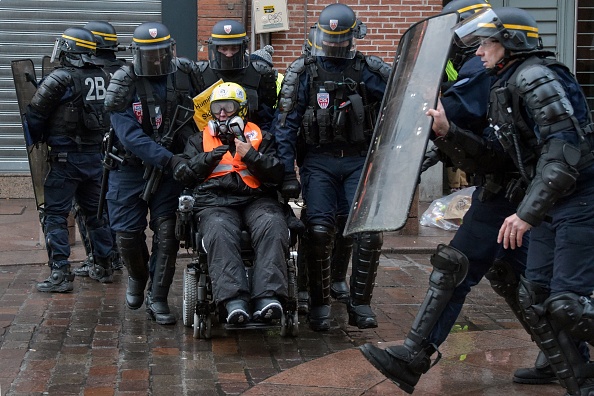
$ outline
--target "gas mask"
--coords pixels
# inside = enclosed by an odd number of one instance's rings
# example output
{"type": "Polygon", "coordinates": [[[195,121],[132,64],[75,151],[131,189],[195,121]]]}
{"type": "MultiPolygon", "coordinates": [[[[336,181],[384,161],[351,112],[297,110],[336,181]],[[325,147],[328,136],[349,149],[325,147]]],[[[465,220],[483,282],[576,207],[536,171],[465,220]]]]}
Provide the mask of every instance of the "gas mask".
{"type": "Polygon", "coordinates": [[[208,123],[209,128],[214,135],[212,136],[217,136],[224,142],[228,144],[233,142],[235,137],[243,142],[247,142],[243,133],[245,125],[243,119],[238,116],[234,116],[224,121],[212,120],[211,119],[208,123]]]}

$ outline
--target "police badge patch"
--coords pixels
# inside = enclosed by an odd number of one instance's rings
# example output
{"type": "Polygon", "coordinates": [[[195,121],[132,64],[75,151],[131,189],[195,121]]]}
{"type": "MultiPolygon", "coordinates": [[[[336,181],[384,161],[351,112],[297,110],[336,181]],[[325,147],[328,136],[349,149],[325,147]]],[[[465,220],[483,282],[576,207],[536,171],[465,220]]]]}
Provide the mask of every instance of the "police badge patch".
{"type": "Polygon", "coordinates": [[[317,102],[321,109],[325,109],[328,107],[329,103],[330,96],[329,93],[325,92],[321,92],[317,93],[317,102]]]}
{"type": "Polygon", "coordinates": [[[142,123],[143,112],[142,109],[142,103],[140,102],[136,102],[132,104],[133,111],[136,118],[141,125],[142,123]]]}

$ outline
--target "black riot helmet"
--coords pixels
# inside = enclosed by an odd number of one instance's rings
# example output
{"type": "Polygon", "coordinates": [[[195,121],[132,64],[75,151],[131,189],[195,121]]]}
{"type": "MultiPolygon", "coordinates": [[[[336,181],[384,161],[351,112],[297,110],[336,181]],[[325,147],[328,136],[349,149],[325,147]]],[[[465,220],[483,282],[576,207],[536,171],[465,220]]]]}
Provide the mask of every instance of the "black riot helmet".
{"type": "Polygon", "coordinates": [[[148,22],[142,24],[135,29],[133,36],[133,41],[130,47],[133,57],[134,72],[138,76],[160,76],[173,73],[178,69],[175,62],[176,52],[175,40],[170,35],[168,28],[163,24],[156,22],[148,22]]]}
{"type": "Polygon", "coordinates": [[[81,67],[86,63],[92,63],[90,57],[96,55],[96,44],[94,36],[92,32],[86,29],[78,27],[72,27],[65,30],[61,37],[56,39],[51,58],[52,64],[57,58],[63,63],[65,62],[73,66],[81,67]]]}
{"type": "Polygon", "coordinates": [[[494,9],[486,9],[483,11],[475,14],[454,27],[455,37],[456,43],[461,46],[471,47],[479,45],[483,39],[490,39],[498,41],[507,50],[513,52],[525,52],[542,49],[542,45],[536,20],[526,11],[522,9],[510,7],[505,7],[494,9]]]}
{"type": "MultiPolygon", "coordinates": [[[[487,0],[453,0],[443,7],[441,14],[457,13],[459,16],[459,20],[462,21],[468,18],[486,8],[491,8],[491,6],[487,0]]],[[[454,81],[457,77],[457,72],[468,59],[474,56],[478,45],[474,47],[460,47],[457,45],[453,45],[449,55],[449,61],[454,70],[454,71],[446,69],[447,76],[449,81],[454,81]]]]}
{"type": "Polygon", "coordinates": [[[103,21],[89,21],[83,28],[87,29],[92,32],[95,37],[95,41],[97,42],[97,50],[107,50],[117,52],[119,44],[117,34],[115,29],[109,22],[103,21]]]}
{"type": "Polygon", "coordinates": [[[320,14],[313,37],[312,44],[318,44],[311,47],[311,55],[317,56],[352,59],[355,55],[355,44],[354,40],[363,38],[366,33],[366,25],[357,19],[353,10],[347,5],[336,3],[325,7],[320,14]]]}
{"type": "Polygon", "coordinates": [[[443,7],[441,14],[445,14],[455,12],[459,13],[460,20],[464,20],[471,16],[475,13],[480,11],[486,8],[490,8],[491,6],[487,0],[453,0],[443,7]]]}
{"type": "Polygon", "coordinates": [[[248,48],[249,40],[244,25],[237,21],[233,20],[223,20],[216,23],[212,29],[211,36],[208,41],[209,61],[210,68],[214,70],[240,70],[249,67],[249,55],[248,48]]]}

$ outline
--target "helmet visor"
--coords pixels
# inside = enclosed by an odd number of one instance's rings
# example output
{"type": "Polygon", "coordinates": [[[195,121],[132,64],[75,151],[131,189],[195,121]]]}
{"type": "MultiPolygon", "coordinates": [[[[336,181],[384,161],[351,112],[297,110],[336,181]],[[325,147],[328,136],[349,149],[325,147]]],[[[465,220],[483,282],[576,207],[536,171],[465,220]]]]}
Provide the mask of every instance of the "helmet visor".
{"type": "Polygon", "coordinates": [[[133,59],[135,70],[135,74],[139,76],[157,76],[170,74],[176,71],[177,68],[174,60],[175,56],[175,43],[168,43],[165,45],[144,47],[135,45],[132,47],[133,59]]]}
{"type": "Polygon", "coordinates": [[[227,115],[231,115],[236,113],[239,109],[240,106],[238,102],[234,100],[220,100],[211,102],[210,107],[212,115],[218,115],[223,109],[227,115]]]}
{"type": "Polygon", "coordinates": [[[354,39],[352,30],[350,29],[346,32],[331,32],[325,31],[319,26],[313,33],[312,38],[311,55],[316,56],[337,58],[352,59],[355,57],[356,52],[354,39]]]}
{"type": "Polygon", "coordinates": [[[249,66],[249,57],[247,54],[247,49],[245,43],[230,43],[218,44],[210,43],[208,47],[209,51],[209,66],[214,70],[240,70],[249,66]]]}
{"type": "Polygon", "coordinates": [[[453,27],[455,44],[462,48],[478,47],[481,43],[481,39],[496,36],[503,27],[495,12],[490,8],[486,8],[483,10],[476,13],[453,27]]]}
{"type": "Polygon", "coordinates": [[[50,60],[51,64],[55,62],[55,60],[59,59],[60,55],[62,51],[61,40],[61,38],[57,38],[55,41],[54,48],[53,46],[52,54],[50,60]]]}

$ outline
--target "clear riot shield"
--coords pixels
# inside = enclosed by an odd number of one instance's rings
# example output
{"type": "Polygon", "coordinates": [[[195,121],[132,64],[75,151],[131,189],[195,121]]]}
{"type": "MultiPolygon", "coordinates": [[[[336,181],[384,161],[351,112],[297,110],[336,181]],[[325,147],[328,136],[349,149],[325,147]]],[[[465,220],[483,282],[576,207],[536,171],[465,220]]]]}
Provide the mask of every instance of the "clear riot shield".
{"type": "Polygon", "coordinates": [[[56,68],[61,66],[59,60],[55,60],[52,64],[50,56],[43,56],[42,61],[42,79],[46,77],[56,68]]]}
{"type": "Polygon", "coordinates": [[[26,122],[24,117],[27,110],[27,106],[30,102],[37,89],[37,83],[33,61],[29,59],[11,61],[11,66],[18,104],[23,124],[23,128],[31,175],[34,193],[36,201],[37,209],[42,216],[44,204],[44,193],[43,188],[45,179],[49,171],[49,163],[47,162],[48,148],[45,143],[30,144],[31,139],[27,136],[28,132],[26,126],[26,122]]]}
{"type": "Polygon", "coordinates": [[[432,118],[426,115],[427,110],[436,106],[441,82],[453,37],[451,29],[458,21],[458,15],[453,13],[431,17],[421,21],[410,27],[401,38],[394,61],[394,65],[382,103],[372,141],[345,228],[345,235],[367,231],[391,231],[400,229],[405,225],[417,184],[432,123],[432,118]]]}

